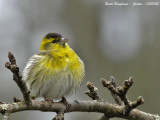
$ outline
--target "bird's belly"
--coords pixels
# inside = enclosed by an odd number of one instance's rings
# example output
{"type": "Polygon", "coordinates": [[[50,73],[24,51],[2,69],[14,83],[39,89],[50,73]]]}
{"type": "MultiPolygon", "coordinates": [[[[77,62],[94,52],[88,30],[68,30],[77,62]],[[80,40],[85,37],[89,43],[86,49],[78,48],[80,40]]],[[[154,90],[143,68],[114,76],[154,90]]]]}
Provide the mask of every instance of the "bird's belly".
{"type": "Polygon", "coordinates": [[[34,83],[27,86],[30,86],[31,95],[38,97],[45,97],[51,99],[59,99],[72,93],[76,88],[77,86],[78,88],[79,82],[75,80],[74,75],[70,73],[65,70],[61,70],[63,71],[59,71],[58,73],[54,73],[54,75],[46,75],[46,73],[42,73],[38,74],[42,76],[36,78],[34,83]]]}

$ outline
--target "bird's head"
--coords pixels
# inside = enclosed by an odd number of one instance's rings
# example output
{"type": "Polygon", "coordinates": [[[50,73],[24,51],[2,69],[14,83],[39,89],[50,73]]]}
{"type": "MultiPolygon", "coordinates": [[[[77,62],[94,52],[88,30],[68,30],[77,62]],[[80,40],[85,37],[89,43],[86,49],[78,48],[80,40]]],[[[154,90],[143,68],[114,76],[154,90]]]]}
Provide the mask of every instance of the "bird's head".
{"type": "Polygon", "coordinates": [[[56,50],[68,47],[68,44],[66,42],[69,40],[65,38],[62,38],[64,37],[60,34],[56,33],[48,33],[42,40],[40,47],[41,52],[42,51],[55,50],[56,50]]]}

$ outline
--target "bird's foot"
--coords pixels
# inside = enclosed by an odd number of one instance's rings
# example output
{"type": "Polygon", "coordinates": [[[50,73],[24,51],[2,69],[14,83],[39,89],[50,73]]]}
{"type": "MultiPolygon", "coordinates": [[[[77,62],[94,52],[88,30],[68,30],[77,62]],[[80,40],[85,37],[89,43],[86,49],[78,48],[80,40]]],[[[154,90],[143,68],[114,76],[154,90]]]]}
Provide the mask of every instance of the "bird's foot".
{"type": "Polygon", "coordinates": [[[52,99],[48,99],[48,98],[44,96],[44,100],[50,104],[50,106],[53,102],[54,103],[52,99]]]}
{"type": "Polygon", "coordinates": [[[71,106],[71,104],[69,104],[65,97],[62,97],[62,100],[60,102],[64,104],[65,106],[66,104],[66,110],[70,110],[69,109],[71,106]]]}

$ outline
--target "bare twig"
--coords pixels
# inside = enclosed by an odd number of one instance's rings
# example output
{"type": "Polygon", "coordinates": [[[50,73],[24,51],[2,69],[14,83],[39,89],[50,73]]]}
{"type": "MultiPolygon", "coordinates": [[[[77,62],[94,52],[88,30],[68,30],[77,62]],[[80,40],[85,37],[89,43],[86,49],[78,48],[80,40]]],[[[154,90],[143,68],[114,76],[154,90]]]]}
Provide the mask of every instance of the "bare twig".
{"type": "MultiPolygon", "coordinates": [[[[134,102],[130,102],[128,98],[127,99],[126,95],[130,87],[132,86],[133,82],[133,77],[132,77],[130,78],[128,79],[130,80],[125,80],[125,81],[122,87],[121,86],[117,87],[113,86],[111,81],[107,81],[103,78],[102,77],[101,81],[104,87],[107,87],[114,95],[115,93],[117,97],[118,95],[123,102],[125,107],[125,108],[123,112],[125,113],[123,114],[130,114],[128,113],[136,107],[142,104],[144,104],[144,99],[142,97],[138,97],[138,99],[134,102]]],[[[122,106],[124,105],[122,104],[121,104],[122,106]]]]}
{"type": "Polygon", "coordinates": [[[9,118],[9,113],[5,113],[3,116],[3,120],[8,120],[9,118]]]}
{"type": "Polygon", "coordinates": [[[23,97],[25,101],[25,102],[27,105],[30,104],[30,92],[27,87],[25,83],[22,79],[22,76],[19,70],[19,68],[16,63],[16,60],[14,56],[10,51],[8,54],[8,56],[10,63],[8,62],[5,63],[5,67],[9,69],[13,74],[13,80],[16,82],[20,89],[23,95],[23,97]]]}
{"type": "MultiPolygon", "coordinates": [[[[118,95],[111,91],[111,94],[115,101],[118,105],[123,105],[124,104],[120,97],[118,95]]],[[[110,84],[114,86],[116,89],[116,79],[112,76],[110,76],[110,84]]],[[[108,120],[111,118],[109,117],[104,114],[101,118],[100,120],[108,120]]],[[[100,81],[104,79],[102,78],[101,78],[100,81]]]]}
{"type": "Polygon", "coordinates": [[[53,120],[64,120],[64,111],[59,111],[53,120]]]}
{"type": "MultiPolygon", "coordinates": [[[[111,94],[115,101],[118,105],[123,105],[124,104],[120,97],[116,94],[111,91],[111,94]]],[[[111,83],[115,88],[116,86],[116,80],[112,75],[110,78],[111,83]]]]}
{"type": "Polygon", "coordinates": [[[14,102],[18,102],[23,101],[21,99],[17,99],[16,97],[13,97],[14,102]]]}
{"type": "Polygon", "coordinates": [[[86,91],[85,94],[86,94],[94,100],[101,101],[103,101],[102,97],[101,99],[97,92],[98,90],[99,89],[92,85],[94,84],[90,82],[87,82],[87,87],[89,90],[90,91],[86,91]]]}
{"type": "Polygon", "coordinates": [[[5,102],[1,102],[0,100],[0,104],[7,104],[5,102]]]}
{"type": "MultiPolygon", "coordinates": [[[[102,103],[103,99],[101,98],[100,98],[97,92],[98,92],[98,88],[97,88],[92,84],[94,83],[88,82],[87,83],[87,87],[89,90],[90,91],[86,91],[85,94],[86,94],[94,100],[96,100],[100,102],[101,101],[102,103]]],[[[103,115],[99,120],[109,120],[109,117],[108,119],[104,113],[104,117],[103,115]]]]}

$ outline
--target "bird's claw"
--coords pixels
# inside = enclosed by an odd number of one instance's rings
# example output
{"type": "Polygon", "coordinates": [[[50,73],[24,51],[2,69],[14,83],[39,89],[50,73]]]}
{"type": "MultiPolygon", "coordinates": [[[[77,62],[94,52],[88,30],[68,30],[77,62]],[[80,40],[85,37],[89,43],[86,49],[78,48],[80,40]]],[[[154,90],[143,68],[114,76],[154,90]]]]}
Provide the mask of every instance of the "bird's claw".
{"type": "Polygon", "coordinates": [[[53,100],[47,98],[47,97],[43,97],[45,98],[43,99],[51,105],[53,102],[54,104],[53,100]]]}
{"type": "Polygon", "coordinates": [[[71,106],[71,104],[69,104],[65,97],[62,97],[62,100],[60,102],[64,104],[65,106],[66,104],[66,110],[70,110],[69,109],[71,106]]]}

